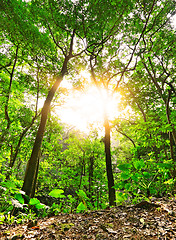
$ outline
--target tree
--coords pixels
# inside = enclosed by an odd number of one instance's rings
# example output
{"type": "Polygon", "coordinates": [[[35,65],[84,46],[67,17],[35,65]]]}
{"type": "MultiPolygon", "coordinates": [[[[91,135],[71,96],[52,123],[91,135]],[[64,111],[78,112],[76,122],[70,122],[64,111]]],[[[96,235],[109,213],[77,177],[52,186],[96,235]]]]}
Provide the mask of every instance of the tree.
{"type": "MultiPolygon", "coordinates": [[[[158,106],[162,100],[164,102],[170,134],[170,152],[174,160],[175,123],[174,118],[175,85],[171,78],[175,79],[173,63],[171,57],[162,59],[162,51],[167,55],[171,49],[174,57],[175,37],[167,19],[175,12],[175,1],[137,1],[127,0],[122,2],[102,0],[97,2],[84,0],[76,1],[67,0],[63,2],[59,0],[33,0],[27,3],[21,0],[1,1],[2,12],[1,17],[2,43],[13,45],[11,55],[2,54],[5,61],[1,65],[3,79],[8,78],[9,84],[5,85],[6,95],[2,100],[4,108],[2,116],[5,123],[2,133],[2,140],[8,137],[16,120],[13,114],[15,107],[15,101],[10,109],[10,100],[12,85],[16,78],[29,96],[35,95],[36,105],[32,112],[23,106],[21,111],[25,116],[30,112],[31,120],[24,128],[25,117],[20,116],[21,120],[18,131],[18,142],[14,138],[8,149],[11,154],[10,166],[13,166],[18,154],[23,140],[29,130],[33,125],[39,114],[37,106],[39,95],[46,97],[41,113],[41,117],[32,152],[27,165],[24,182],[23,189],[30,197],[34,196],[37,178],[41,148],[51,104],[59,86],[65,75],[69,73],[74,77],[77,73],[77,69],[83,68],[85,63],[87,68],[91,73],[93,82],[101,92],[104,88],[110,96],[120,89],[120,85],[125,88],[134,109],[143,116],[143,124],[146,128],[147,139],[150,139],[150,151],[153,146],[157,157],[156,145],[152,146],[153,136],[147,124],[152,114],[147,107],[153,100],[154,86],[157,90],[158,106]],[[157,43],[162,40],[165,33],[168,38],[167,45],[158,47],[157,43]],[[150,95],[149,101],[143,101],[148,91],[150,95]],[[152,84],[146,85],[148,78],[152,80],[152,84]],[[143,95],[137,92],[144,88],[143,95]],[[139,86],[134,82],[137,78],[139,86]],[[18,69],[24,66],[24,71],[18,69]]],[[[107,173],[109,190],[109,205],[115,205],[115,192],[110,147],[110,131],[111,127],[106,108],[104,117],[105,133],[105,146],[107,173]]],[[[133,144],[137,146],[136,141],[132,141],[132,137],[121,130],[133,144]]],[[[91,187],[92,172],[93,165],[91,165],[90,176],[90,189],[91,187]]],[[[152,119],[158,119],[157,115],[152,119]]],[[[161,138],[162,134],[156,134],[161,138]]],[[[19,95],[20,88],[17,91],[19,95]]]]}

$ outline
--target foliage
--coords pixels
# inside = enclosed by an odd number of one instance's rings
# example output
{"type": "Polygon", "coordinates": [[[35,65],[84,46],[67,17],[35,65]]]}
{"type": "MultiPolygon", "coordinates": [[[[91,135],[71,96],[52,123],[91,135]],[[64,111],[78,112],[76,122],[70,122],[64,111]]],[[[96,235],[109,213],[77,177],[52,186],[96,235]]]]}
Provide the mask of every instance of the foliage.
{"type": "Polygon", "coordinates": [[[173,160],[165,160],[160,162],[156,162],[156,160],[151,156],[153,155],[151,152],[150,157],[144,161],[144,159],[140,159],[133,158],[131,162],[127,163],[119,164],[118,167],[121,171],[118,177],[118,180],[116,185],[116,189],[122,191],[119,199],[117,198],[119,202],[123,202],[125,200],[136,202],[136,200],[148,198],[152,196],[160,197],[171,192],[174,187],[174,181],[170,173],[170,170],[173,169],[173,160]]]}
{"type": "Polygon", "coordinates": [[[174,192],[176,172],[176,117],[175,108],[176,100],[175,49],[176,45],[175,30],[170,21],[170,17],[175,14],[175,1],[135,1],[129,0],[123,1],[86,1],[34,0],[30,1],[14,0],[9,1],[3,0],[1,4],[0,25],[0,43],[2,47],[0,54],[0,201],[0,222],[6,221],[10,223],[16,219],[10,215],[14,208],[21,212],[18,218],[19,223],[27,219],[50,214],[57,214],[62,211],[69,213],[104,208],[108,205],[108,185],[105,160],[104,143],[101,136],[93,132],[87,135],[64,125],[55,115],[54,105],[61,104],[60,94],[63,90],[59,89],[51,107],[40,153],[40,162],[36,193],[36,197],[29,199],[21,190],[27,162],[30,157],[41,116],[41,107],[49,91],[62,69],[66,56],[71,58],[66,70],[67,77],[75,87],[86,90],[86,83],[79,74],[79,70],[86,69],[92,74],[93,83],[101,90],[105,88],[110,95],[117,91],[121,93],[121,103],[119,109],[122,113],[119,117],[110,123],[114,138],[119,140],[119,144],[113,148],[112,155],[117,203],[134,202],[154,196],[159,197],[174,192]],[[69,54],[71,40],[74,40],[72,52],[69,54]]]}

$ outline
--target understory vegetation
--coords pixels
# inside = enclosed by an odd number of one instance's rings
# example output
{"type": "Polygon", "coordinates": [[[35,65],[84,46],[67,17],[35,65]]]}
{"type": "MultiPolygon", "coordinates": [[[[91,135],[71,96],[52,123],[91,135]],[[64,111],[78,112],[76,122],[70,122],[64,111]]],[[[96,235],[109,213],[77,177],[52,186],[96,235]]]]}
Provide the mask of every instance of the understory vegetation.
{"type": "MultiPolygon", "coordinates": [[[[11,171],[10,179],[5,178],[9,172],[9,167],[6,161],[1,161],[1,178],[0,189],[1,193],[0,201],[1,209],[0,218],[1,224],[5,221],[11,223],[15,221],[18,223],[38,217],[43,217],[52,215],[56,215],[60,212],[68,213],[79,212],[84,212],[89,210],[104,209],[108,208],[108,202],[106,170],[104,152],[104,144],[94,131],[88,136],[77,131],[72,130],[65,136],[66,129],[60,126],[58,131],[49,132],[45,142],[44,140],[36,192],[35,197],[29,200],[25,193],[21,190],[25,168],[25,162],[22,154],[17,162],[18,168],[14,167],[11,171]],[[47,139],[50,139],[49,143],[47,139]]],[[[118,136],[120,143],[112,150],[113,160],[113,168],[115,181],[116,199],[117,205],[126,204],[134,204],[144,200],[149,200],[153,197],[157,197],[170,196],[175,194],[175,180],[173,176],[174,163],[171,159],[167,159],[163,151],[158,154],[158,158],[156,161],[155,152],[150,152],[150,148],[139,146],[134,148],[126,138],[122,136],[118,136]]],[[[55,129],[52,120],[51,120],[52,129],[55,129]]],[[[48,123],[48,128],[51,127],[48,123]]]]}
{"type": "Polygon", "coordinates": [[[68,213],[80,213],[91,210],[106,209],[110,206],[138,203],[143,200],[150,201],[153,197],[157,198],[175,196],[176,174],[176,32],[173,20],[175,13],[176,2],[172,0],[137,1],[133,0],[101,0],[97,1],[91,0],[66,1],[54,0],[33,0],[29,1],[15,0],[2,0],[0,4],[0,46],[0,119],[0,224],[6,222],[11,223],[15,222],[20,223],[34,218],[56,215],[61,212],[68,213]],[[87,133],[62,121],[62,115],[58,116],[56,108],[62,106],[72,91],[85,93],[92,86],[97,88],[100,93],[104,112],[102,119],[96,126],[89,124],[87,133]],[[115,111],[119,112],[119,117],[109,118],[106,102],[107,98],[103,95],[104,91],[111,97],[118,93],[121,98],[115,111]],[[71,84],[71,88],[59,86],[62,81],[71,84]],[[81,71],[89,74],[89,79],[81,75],[81,71]]]}

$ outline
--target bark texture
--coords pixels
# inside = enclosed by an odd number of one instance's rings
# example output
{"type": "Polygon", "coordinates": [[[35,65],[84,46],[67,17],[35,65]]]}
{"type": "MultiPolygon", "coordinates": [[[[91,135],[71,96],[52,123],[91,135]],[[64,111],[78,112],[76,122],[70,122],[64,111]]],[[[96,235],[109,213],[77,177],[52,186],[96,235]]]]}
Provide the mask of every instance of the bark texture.
{"type": "Polygon", "coordinates": [[[115,206],[116,205],[115,200],[116,200],[114,184],[114,180],[112,166],[111,154],[110,143],[110,128],[108,119],[106,115],[105,116],[104,122],[105,132],[105,139],[104,143],[105,145],[106,163],[106,168],[108,183],[109,202],[110,207],[111,206],[115,206]]]}

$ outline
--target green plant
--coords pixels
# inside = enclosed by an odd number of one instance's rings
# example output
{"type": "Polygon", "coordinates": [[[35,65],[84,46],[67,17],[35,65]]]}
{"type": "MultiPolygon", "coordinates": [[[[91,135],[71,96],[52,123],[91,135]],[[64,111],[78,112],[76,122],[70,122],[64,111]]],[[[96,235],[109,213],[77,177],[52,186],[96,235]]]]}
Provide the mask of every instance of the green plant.
{"type": "Polygon", "coordinates": [[[0,215],[0,224],[3,224],[5,221],[5,216],[3,212],[1,212],[0,215]]]}
{"type": "Polygon", "coordinates": [[[63,193],[65,192],[61,189],[56,189],[52,190],[49,194],[49,196],[59,199],[60,199],[60,203],[59,204],[53,203],[49,211],[51,213],[52,211],[55,215],[57,214],[61,211],[63,203],[63,201],[61,199],[65,198],[65,195],[63,193]]]}
{"type": "Polygon", "coordinates": [[[79,198],[80,203],[78,205],[76,209],[76,212],[83,212],[87,210],[87,205],[89,201],[89,199],[86,194],[83,190],[78,190],[80,191],[76,191],[77,194],[79,198]]]}
{"type": "Polygon", "coordinates": [[[39,210],[45,208],[45,205],[41,203],[40,202],[37,198],[31,198],[29,202],[29,205],[33,206],[37,209],[39,210]]]}
{"type": "Polygon", "coordinates": [[[86,211],[87,210],[87,206],[85,202],[83,203],[84,202],[80,202],[76,209],[76,211],[77,213],[86,211]]]}
{"type": "Polygon", "coordinates": [[[63,211],[69,213],[71,213],[73,211],[76,201],[76,200],[72,195],[68,195],[67,198],[68,198],[67,201],[67,205],[63,211]]]}
{"type": "Polygon", "coordinates": [[[0,206],[0,212],[4,212],[6,214],[12,210],[14,208],[12,207],[23,208],[24,202],[24,200],[21,195],[25,193],[19,189],[17,185],[18,185],[19,182],[17,180],[16,182],[11,180],[6,180],[8,181],[1,182],[0,187],[0,206]]]}
{"type": "Polygon", "coordinates": [[[118,194],[117,199],[119,199],[118,201],[122,202],[127,200],[132,199],[136,201],[147,198],[151,196],[159,196],[166,193],[170,192],[174,185],[174,181],[170,175],[170,171],[173,167],[173,162],[170,160],[165,160],[162,162],[157,163],[154,159],[150,158],[144,161],[143,159],[140,160],[133,158],[132,162],[130,163],[119,164],[118,167],[121,171],[118,177],[118,182],[115,186],[117,190],[122,190],[118,194]]]}

